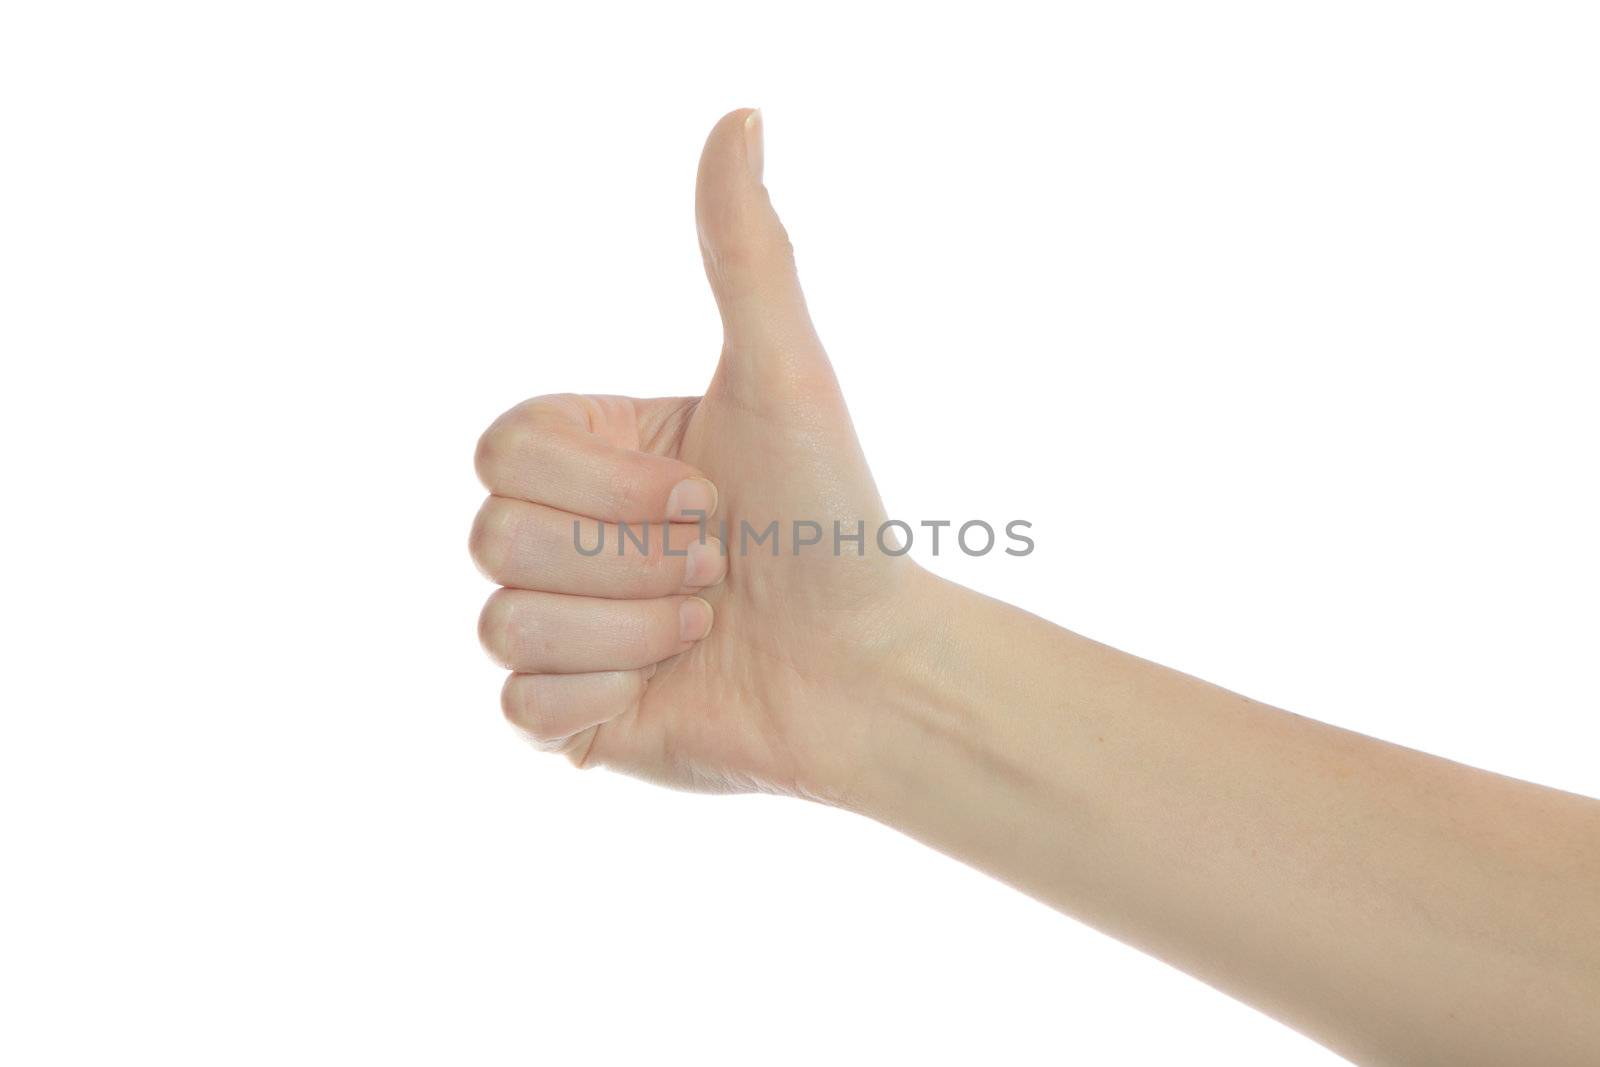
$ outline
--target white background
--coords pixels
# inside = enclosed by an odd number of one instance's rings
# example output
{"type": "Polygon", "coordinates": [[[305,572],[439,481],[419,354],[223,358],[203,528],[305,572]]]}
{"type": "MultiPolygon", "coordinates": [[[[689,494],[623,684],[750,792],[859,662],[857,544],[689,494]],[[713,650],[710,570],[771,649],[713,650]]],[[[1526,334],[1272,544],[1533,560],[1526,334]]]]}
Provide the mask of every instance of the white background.
{"type": "Polygon", "coordinates": [[[719,347],[691,224],[694,167],[705,132],[726,109],[764,107],[768,180],[890,511],[902,516],[1033,520],[1036,554],[927,561],[939,571],[1100,639],[1309,715],[1579,793],[1600,793],[1595,482],[1600,46],[1587,4],[958,6],[372,3],[9,3],[0,17],[0,433],[5,477],[0,1059],[14,1063],[367,1063],[904,1062],[1319,1064],[1341,1062],[1278,1024],[879,826],[793,801],[676,795],[534,753],[498,717],[498,673],[476,648],[475,613],[488,588],[466,558],[475,436],[501,409],[538,392],[696,393],[719,347]]]}

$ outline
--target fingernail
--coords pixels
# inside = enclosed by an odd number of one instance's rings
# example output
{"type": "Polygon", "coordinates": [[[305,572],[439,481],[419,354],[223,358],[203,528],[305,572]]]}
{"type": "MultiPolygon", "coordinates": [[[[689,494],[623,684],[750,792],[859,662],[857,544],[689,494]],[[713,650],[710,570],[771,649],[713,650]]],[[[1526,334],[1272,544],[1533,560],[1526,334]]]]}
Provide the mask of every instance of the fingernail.
{"type": "Polygon", "coordinates": [[[750,111],[744,122],[744,130],[747,164],[753,178],[758,182],[762,182],[764,159],[763,132],[761,113],[759,109],[750,111]]]}
{"type": "Polygon", "coordinates": [[[708,538],[691,543],[688,547],[685,580],[685,584],[692,587],[702,587],[711,585],[721,580],[724,574],[725,562],[720,541],[714,538],[708,538]]]}
{"type": "Polygon", "coordinates": [[[677,484],[670,493],[667,504],[668,518],[678,520],[691,520],[704,519],[714,513],[717,496],[716,488],[708,481],[702,478],[689,478],[677,484]],[[687,514],[692,511],[698,514],[687,514]]]}
{"type": "Polygon", "coordinates": [[[701,640],[709,631],[712,624],[713,612],[708,602],[696,597],[685,599],[680,608],[680,634],[682,640],[691,642],[701,640]]]}

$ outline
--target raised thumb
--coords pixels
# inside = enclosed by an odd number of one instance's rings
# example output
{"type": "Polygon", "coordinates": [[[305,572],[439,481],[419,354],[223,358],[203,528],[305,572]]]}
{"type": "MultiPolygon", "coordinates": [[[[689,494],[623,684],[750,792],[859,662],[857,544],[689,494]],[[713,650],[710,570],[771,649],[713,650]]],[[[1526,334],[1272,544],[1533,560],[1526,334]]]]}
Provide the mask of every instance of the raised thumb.
{"type": "Polygon", "coordinates": [[[760,111],[741,109],[724,116],[710,132],[700,160],[696,193],[696,211],[700,248],[724,326],[724,347],[718,375],[723,387],[760,394],[787,385],[836,387],[828,362],[813,328],[796,273],[792,247],[762,182],[763,132],[760,111]]]}

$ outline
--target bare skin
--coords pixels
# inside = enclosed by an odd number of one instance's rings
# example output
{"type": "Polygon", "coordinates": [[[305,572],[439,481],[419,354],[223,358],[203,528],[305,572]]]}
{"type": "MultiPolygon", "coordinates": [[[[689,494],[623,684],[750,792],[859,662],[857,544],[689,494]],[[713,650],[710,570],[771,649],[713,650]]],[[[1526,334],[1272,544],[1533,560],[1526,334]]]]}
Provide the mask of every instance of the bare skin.
{"type": "Polygon", "coordinates": [[[490,494],[472,530],[473,558],[499,584],[479,623],[484,645],[511,673],[503,699],[506,716],[540,743],[573,759],[686,789],[781,792],[853,809],[906,832],[1241,998],[1358,1062],[1374,1064],[1600,1064],[1600,802],[1498,776],[1304,719],[1100,645],[936,577],[874,543],[884,512],[832,371],[804,305],[788,240],[762,185],[760,115],[740,110],[721,119],[706,142],[697,185],[697,216],[706,269],[724,324],[724,352],[704,396],[691,398],[541,397],[510,410],[483,435],[476,462],[490,494]],[[587,557],[574,548],[572,523],[591,547],[601,524],[654,522],[648,551],[616,552],[618,530],[608,525],[605,552],[587,557]],[[704,511],[726,525],[729,544],[694,547],[704,511]],[[818,522],[823,544],[794,554],[792,521],[818,522]],[[757,534],[777,519],[781,551],[740,542],[741,521],[757,534]],[[832,522],[867,536],[833,555],[832,522]],[[659,524],[672,521],[671,552],[664,551],[659,524]]]}

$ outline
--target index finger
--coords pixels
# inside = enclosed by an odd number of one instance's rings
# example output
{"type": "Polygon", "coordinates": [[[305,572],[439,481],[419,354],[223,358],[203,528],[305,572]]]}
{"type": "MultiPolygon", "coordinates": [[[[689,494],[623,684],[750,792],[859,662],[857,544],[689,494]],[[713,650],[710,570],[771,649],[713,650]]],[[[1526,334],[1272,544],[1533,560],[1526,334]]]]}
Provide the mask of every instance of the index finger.
{"type": "Polygon", "coordinates": [[[481,436],[475,460],[480,479],[492,494],[519,499],[607,522],[694,521],[714,513],[717,493],[713,485],[698,469],[677,459],[625,448],[604,439],[593,431],[580,398],[568,396],[537,397],[504,414],[481,436]]]}

